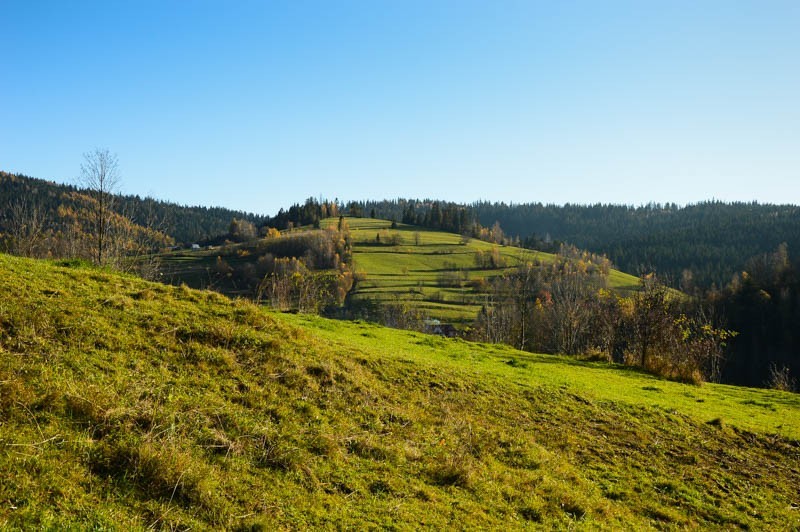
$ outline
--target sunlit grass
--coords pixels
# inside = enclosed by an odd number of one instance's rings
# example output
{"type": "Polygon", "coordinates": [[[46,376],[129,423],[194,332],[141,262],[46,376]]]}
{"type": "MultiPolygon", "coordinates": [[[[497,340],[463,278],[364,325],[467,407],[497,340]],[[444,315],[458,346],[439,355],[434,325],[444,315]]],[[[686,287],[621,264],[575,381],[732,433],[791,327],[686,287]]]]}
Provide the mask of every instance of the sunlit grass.
{"type": "MultiPolygon", "coordinates": [[[[402,224],[393,229],[390,221],[374,219],[346,217],[354,245],[352,267],[363,276],[353,296],[354,300],[372,300],[382,303],[400,303],[422,312],[425,317],[438,319],[464,326],[474,321],[486,296],[473,288],[472,282],[501,275],[526,262],[540,261],[547,263],[555,259],[554,255],[510,246],[500,246],[474,239],[464,241],[460,235],[402,224]],[[475,257],[477,252],[489,253],[496,249],[505,262],[505,267],[494,269],[483,269],[476,266],[475,257]],[[444,273],[457,270],[463,275],[459,286],[443,286],[439,279],[444,273]],[[401,243],[397,245],[387,245],[376,240],[381,237],[400,235],[401,243]]],[[[192,251],[184,250],[164,253],[161,257],[165,272],[164,280],[177,284],[184,282],[193,287],[210,288],[218,287],[221,283],[214,272],[217,256],[223,259],[234,268],[258,260],[258,254],[252,250],[255,245],[251,242],[192,251]],[[239,253],[247,249],[250,253],[239,253]]],[[[638,278],[613,269],[608,277],[608,287],[625,295],[638,288],[638,278]]],[[[322,220],[321,227],[337,227],[338,217],[322,220]]],[[[293,230],[295,232],[313,230],[310,226],[293,230]]],[[[226,287],[233,295],[242,294],[231,287],[226,287]]]]}
{"type": "MultiPolygon", "coordinates": [[[[465,324],[474,321],[485,297],[470,286],[471,281],[501,275],[526,262],[552,262],[555,257],[550,254],[509,246],[500,246],[474,239],[463,240],[460,235],[401,224],[392,229],[390,221],[365,218],[346,218],[354,243],[354,265],[357,270],[366,273],[366,278],[359,286],[355,299],[373,299],[383,302],[405,303],[411,308],[421,310],[428,317],[465,324]],[[496,269],[481,269],[476,266],[475,257],[477,252],[491,252],[495,247],[506,263],[505,267],[496,269]],[[440,287],[439,277],[445,271],[462,270],[466,276],[461,287],[440,287]],[[387,245],[378,242],[378,238],[400,234],[401,244],[387,245]]],[[[638,288],[638,278],[612,269],[608,279],[608,287],[624,294],[638,288]]],[[[323,220],[323,226],[336,226],[338,219],[323,220]]]]}
{"type": "Polygon", "coordinates": [[[80,266],[64,267],[0,255],[0,522],[0,529],[174,528],[223,529],[371,528],[502,529],[527,527],[600,529],[687,528],[797,528],[800,407],[796,395],[728,386],[676,384],[628,369],[383,328],[373,325],[270,312],[243,301],[231,301],[215,293],[147,283],[131,277],[80,266]]]}

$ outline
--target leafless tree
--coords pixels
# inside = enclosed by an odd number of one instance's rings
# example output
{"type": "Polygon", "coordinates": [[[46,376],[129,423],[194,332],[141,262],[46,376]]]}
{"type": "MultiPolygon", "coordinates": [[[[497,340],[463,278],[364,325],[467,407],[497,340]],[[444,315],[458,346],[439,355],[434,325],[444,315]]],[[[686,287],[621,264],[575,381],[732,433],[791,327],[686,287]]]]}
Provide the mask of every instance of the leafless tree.
{"type": "Polygon", "coordinates": [[[113,208],[120,181],[119,163],[116,155],[110,153],[108,149],[96,148],[92,151],[84,154],[84,162],[81,166],[79,181],[80,185],[87,189],[94,201],[91,209],[92,237],[95,243],[94,259],[97,264],[103,265],[106,261],[108,255],[112,229],[113,208]]]}
{"type": "MultiPolygon", "coordinates": [[[[167,215],[158,215],[156,208],[156,201],[148,196],[145,200],[144,220],[138,220],[138,224],[144,228],[136,242],[137,258],[135,262],[137,271],[140,276],[148,280],[156,280],[162,276],[161,263],[158,252],[159,247],[163,247],[164,243],[155,238],[160,235],[167,235],[168,227],[167,215]]],[[[174,240],[170,239],[169,244],[174,244],[174,240]]]]}
{"type": "Polygon", "coordinates": [[[589,329],[592,309],[589,304],[591,297],[588,277],[577,271],[572,271],[568,269],[551,283],[552,297],[553,302],[551,309],[556,326],[553,331],[555,348],[558,352],[569,354],[576,354],[584,347],[583,342],[589,329]]]}
{"type": "Polygon", "coordinates": [[[38,206],[29,198],[17,198],[9,203],[8,207],[9,219],[8,231],[11,238],[10,247],[11,252],[18,255],[30,257],[35,256],[37,246],[44,237],[44,219],[38,206]]]}
{"type": "Polygon", "coordinates": [[[496,287],[491,293],[485,294],[485,301],[479,313],[474,332],[475,340],[493,343],[504,343],[514,346],[516,338],[515,329],[518,319],[516,311],[511,304],[506,304],[502,288],[496,287]]]}
{"type": "Polygon", "coordinates": [[[531,315],[535,305],[535,297],[542,285],[541,270],[536,264],[527,261],[521,265],[517,269],[509,278],[510,284],[509,294],[514,304],[519,323],[517,338],[515,345],[518,349],[525,349],[529,343],[529,327],[531,320],[531,315]]]}

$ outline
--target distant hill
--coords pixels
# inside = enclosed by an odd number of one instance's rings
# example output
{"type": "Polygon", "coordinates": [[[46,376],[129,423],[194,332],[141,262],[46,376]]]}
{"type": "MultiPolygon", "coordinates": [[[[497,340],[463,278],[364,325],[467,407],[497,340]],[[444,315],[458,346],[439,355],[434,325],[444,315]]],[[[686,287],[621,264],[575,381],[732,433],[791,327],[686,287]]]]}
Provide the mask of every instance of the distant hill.
{"type": "MultiPolygon", "coordinates": [[[[246,220],[260,226],[267,217],[219,207],[185,206],[169,202],[129,195],[118,195],[115,207],[118,213],[128,217],[134,224],[146,227],[154,225],[177,242],[186,244],[211,240],[228,233],[232,219],[246,220]]],[[[59,184],[18,174],[12,174],[0,171],[0,234],[8,223],[8,205],[21,198],[28,198],[35,201],[43,210],[46,219],[52,222],[58,219],[58,207],[78,209],[84,192],[75,186],[59,184]]]]}
{"type": "Polygon", "coordinates": [[[796,494],[800,479],[800,395],[717,385],[691,386],[663,380],[627,368],[383,328],[373,325],[278,313],[212,293],[152,283],[90,267],[0,256],[0,527],[10,529],[305,529],[310,528],[557,529],[740,528],[773,530],[800,528],[796,494]]]}
{"type": "MultiPolygon", "coordinates": [[[[555,253],[563,241],[594,253],[606,255],[619,270],[634,274],[655,271],[674,286],[686,289],[722,286],[730,282],[734,274],[743,270],[750,258],[772,252],[785,241],[792,256],[800,249],[800,207],[794,205],[706,202],[680,207],[673,204],[653,204],[637,207],[621,205],[547,205],[539,203],[515,204],[480,202],[469,205],[437,200],[375,200],[344,203],[308,201],[283,209],[273,217],[216,207],[188,206],[135,196],[119,196],[118,209],[135,224],[147,227],[154,222],[167,235],[179,243],[219,243],[229,233],[232,219],[250,222],[258,229],[266,225],[281,229],[316,224],[326,217],[346,214],[358,217],[375,217],[425,228],[475,236],[478,231],[490,231],[497,221],[504,242],[516,242],[525,247],[555,253]]],[[[31,196],[43,202],[48,212],[53,213],[60,203],[73,208],[75,194],[82,194],[78,188],[0,171],[0,207],[17,198],[31,196]]],[[[0,234],[7,224],[7,208],[0,210],[0,234]]]]}
{"type": "MultiPolygon", "coordinates": [[[[440,230],[432,230],[400,223],[393,230],[391,221],[366,218],[347,218],[353,242],[353,260],[356,271],[366,274],[353,296],[357,300],[370,300],[386,303],[404,303],[421,312],[427,317],[462,324],[473,322],[486,299],[481,287],[489,279],[509,272],[521,264],[533,261],[551,262],[556,258],[553,254],[522,249],[518,247],[494,244],[440,230]],[[497,264],[492,264],[492,253],[498,257],[497,264]]],[[[638,278],[613,269],[608,272],[608,287],[626,293],[638,289],[638,278]]],[[[323,226],[335,224],[335,220],[323,221],[323,226]]]]}
{"type": "MultiPolygon", "coordinates": [[[[377,219],[344,217],[347,228],[351,268],[356,278],[354,289],[347,297],[350,307],[377,305],[404,305],[424,318],[464,326],[473,323],[486,299],[486,281],[510,272],[524,262],[536,261],[551,262],[556,258],[552,254],[493,244],[451,233],[377,219]]],[[[307,247],[287,243],[300,240],[303,235],[326,234],[325,228],[336,229],[340,219],[328,218],[320,221],[321,229],[306,227],[284,232],[278,240],[262,239],[204,249],[172,251],[161,255],[165,278],[175,283],[184,283],[197,288],[213,288],[229,295],[256,296],[261,280],[269,273],[267,265],[276,258],[293,257],[309,261],[307,247]]],[[[638,290],[638,278],[615,270],[608,270],[608,288],[624,293],[638,290]]],[[[371,317],[367,309],[358,316],[371,317]]],[[[333,265],[328,263],[320,269],[330,269],[333,265]]]]}
{"type": "Polygon", "coordinates": [[[467,227],[476,221],[487,228],[498,222],[506,235],[519,238],[526,247],[549,250],[553,241],[562,241],[590,251],[608,256],[617,268],[630,273],[656,271],[677,287],[690,281],[684,275],[685,270],[691,272],[690,284],[701,287],[727,284],[735,273],[741,271],[750,257],[773,252],[783,241],[788,244],[789,251],[800,250],[800,206],[745,203],[704,202],[682,207],[672,204],[653,204],[637,207],[622,205],[547,205],[539,203],[514,204],[482,202],[466,205],[441,201],[400,199],[396,200],[353,202],[352,206],[360,213],[375,212],[378,217],[433,227],[444,225],[467,227]]]}
{"type": "Polygon", "coordinates": [[[684,269],[692,272],[692,284],[703,286],[728,284],[735,273],[743,270],[748,259],[757,255],[773,252],[784,241],[790,249],[800,253],[800,206],[750,203],[724,203],[715,201],[683,206],[654,204],[638,207],[614,205],[571,205],[559,206],[536,204],[515,205],[479,203],[472,207],[482,224],[498,221],[506,232],[525,238],[532,234],[570,242],[578,247],[607,255],[617,267],[630,272],[656,270],[660,275],[670,277],[676,286],[682,281],[684,269]]]}

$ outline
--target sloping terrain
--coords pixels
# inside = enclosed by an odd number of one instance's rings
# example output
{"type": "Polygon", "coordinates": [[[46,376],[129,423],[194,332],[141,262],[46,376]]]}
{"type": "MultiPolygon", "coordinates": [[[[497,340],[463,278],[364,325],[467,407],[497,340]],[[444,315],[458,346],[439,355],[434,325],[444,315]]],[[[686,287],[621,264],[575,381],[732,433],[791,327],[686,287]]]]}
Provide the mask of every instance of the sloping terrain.
{"type": "Polygon", "coordinates": [[[498,221],[506,232],[523,238],[532,233],[566,241],[582,248],[607,255],[618,266],[627,271],[635,271],[643,266],[679,283],[685,270],[691,270],[694,284],[702,287],[723,286],[730,282],[732,275],[748,268],[748,260],[752,257],[772,252],[782,243],[787,243],[790,251],[800,249],[800,206],[788,204],[760,204],[755,201],[724,203],[717,200],[681,206],[670,204],[651,204],[636,206],[604,204],[584,205],[503,204],[483,202],[473,205],[473,212],[482,223],[491,224],[498,221]]]}
{"type": "MultiPolygon", "coordinates": [[[[486,300],[485,281],[505,273],[525,262],[538,261],[548,263],[554,261],[555,255],[509,246],[501,246],[442,231],[427,230],[417,226],[398,224],[393,228],[389,220],[345,217],[352,245],[353,267],[360,278],[352,295],[353,302],[402,303],[426,317],[459,324],[472,323],[486,300]]],[[[210,287],[229,295],[253,295],[261,278],[251,273],[261,271],[260,260],[269,249],[266,240],[259,240],[213,247],[209,249],[172,251],[161,255],[165,280],[176,284],[184,282],[193,287],[202,288],[210,287]],[[220,275],[220,263],[234,272],[231,276],[220,275]]],[[[608,287],[623,294],[638,289],[638,277],[611,269],[607,278],[608,287]]],[[[329,218],[321,222],[322,227],[337,228],[338,218],[329,218]]],[[[315,229],[301,228],[285,234],[297,236],[315,229]]]]}
{"type": "MultiPolygon", "coordinates": [[[[263,223],[265,217],[249,213],[218,207],[189,206],[148,198],[121,194],[114,196],[117,213],[144,227],[155,227],[162,233],[178,242],[189,243],[215,238],[225,234],[228,230],[232,219],[246,220],[258,224],[263,223]]],[[[44,220],[49,220],[46,229],[62,229],[76,224],[88,227],[90,221],[82,211],[86,209],[89,194],[87,190],[32,177],[0,171],[0,205],[7,206],[24,200],[36,207],[44,220]]],[[[0,234],[8,230],[10,209],[4,209],[0,214],[0,234]]]]}
{"type": "Polygon", "coordinates": [[[199,528],[262,529],[317,527],[599,528],[636,529],[675,527],[790,529],[800,526],[800,400],[793,394],[716,385],[693,386],[664,381],[624,368],[524,353],[512,349],[299,315],[281,315],[213,293],[155,284],[74,264],[56,265],[0,255],[0,518],[0,528],[199,528]]]}
{"type": "MultiPolygon", "coordinates": [[[[554,255],[510,246],[500,246],[474,239],[464,240],[460,235],[439,231],[427,230],[414,225],[397,224],[394,230],[390,221],[365,218],[347,218],[354,245],[353,256],[356,269],[366,274],[366,280],[358,285],[357,299],[370,299],[382,302],[404,302],[421,311],[428,317],[454,322],[472,322],[485,300],[485,295],[474,289],[475,282],[499,275],[525,262],[538,260],[547,263],[554,259],[554,255]],[[493,252],[499,257],[499,265],[494,267],[477,265],[475,256],[481,252],[488,260],[493,252]]],[[[607,280],[610,288],[627,292],[638,287],[638,278],[612,269],[607,280]]],[[[330,225],[336,220],[327,220],[330,225]]]]}

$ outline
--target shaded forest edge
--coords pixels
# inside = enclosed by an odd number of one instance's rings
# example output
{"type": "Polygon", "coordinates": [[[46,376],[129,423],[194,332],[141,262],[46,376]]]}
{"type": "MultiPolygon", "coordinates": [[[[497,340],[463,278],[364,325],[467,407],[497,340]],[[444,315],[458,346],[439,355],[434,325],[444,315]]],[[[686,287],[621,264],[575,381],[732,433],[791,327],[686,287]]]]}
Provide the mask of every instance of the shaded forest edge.
{"type": "Polygon", "coordinates": [[[743,270],[748,258],[773,251],[782,243],[786,243],[790,250],[800,249],[800,206],[761,204],[754,202],[732,202],[709,201],[683,206],[653,203],[641,206],[601,204],[589,205],[547,205],[540,203],[514,204],[479,202],[467,205],[433,200],[398,199],[392,200],[353,202],[351,206],[364,215],[374,212],[378,217],[460,233],[462,228],[452,222],[454,212],[469,224],[478,223],[485,227],[493,227],[496,222],[509,240],[518,240],[525,247],[554,252],[562,242],[606,256],[622,271],[640,274],[654,271],[674,286],[685,290],[725,286],[735,274],[743,270]]]}

